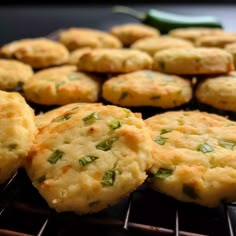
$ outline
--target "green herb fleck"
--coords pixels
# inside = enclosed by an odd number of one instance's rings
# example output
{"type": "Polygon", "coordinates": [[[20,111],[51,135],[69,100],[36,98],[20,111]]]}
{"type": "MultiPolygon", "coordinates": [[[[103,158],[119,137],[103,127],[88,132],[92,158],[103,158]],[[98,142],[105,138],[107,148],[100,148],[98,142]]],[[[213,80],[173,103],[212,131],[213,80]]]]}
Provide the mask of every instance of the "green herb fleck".
{"type": "Polygon", "coordinates": [[[65,114],[55,119],[57,120],[54,121],[58,122],[62,122],[68,120],[72,117],[72,113],[69,113],[65,114]]]}
{"type": "Polygon", "coordinates": [[[107,171],[106,171],[101,181],[101,184],[104,186],[112,186],[114,183],[116,175],[115,170],[109,170],[107,171]]]}
{"type": "Polygon", "coordinates": [[[96,112],[94,112],[89,115],[83,118],[83,121],[87,123],[91,123],[96,122],[94,121],[98,119],[98,113],[96,112]]]}
{"type": "Polygon", "coordinates": [[[118,137],[113,137],[109,138],[96,145],[96,148],[100,150],[107,151],[111,149],[113,143],[118,140],[118,137]]]}
{"type": "Polygon", "coordinates": [[[15,150],[18,146],[18,144],[14,143],[8,145],[8,149],[11,151],[15,150]]]}
{"type": "Polygon", "coordinates": [[[92,201],[94,202],[90,202],[88,205],[89,207],[93,207],[98,205],[99,203],[100,205],[100,201],[92,201]]]}
{"type": "Polygon", "coordinates": [[[97,159],[99,158],[95,156],[83,156],[85,157],[81,157],[79,160],[80,165],[83,166],[84,166],[96,160],[97,159]]]}
{"type": "Polygon", "coordinates": [[[65,84],[67,83],[64,81],[60,81],[62,82],[58,82],[56,85],[56,89],[60,89],[58,88],[65,84]]]}
{"type": "Polygon", "coordinates": [[[171,174],[172,176],[173,170],[162,168],[160,168],[155,174],[154,176],[159,179],[162,180],[163,180],[170,176],[171,174]]]}
{"type": "Polygon", "coordinates": [[[187,184],[183,184],[183,186],[182,190],[184,194],[193,199],[195,199],[199,198],[198,194],[196,193],[193,187],[187,184]]]}
{"type": "Polygon", "coordinates": [[[233,149],[236,144],[235,142],[228,141],[222,140],[220,140],[219,143],[220,146],[227,149],[232,150],[233,150],[233,149]]]}
{"type": "Polygon", "coordinates": [[[161,70],[165,70],[165,62],[163,61],[159,61],[158,63],[161,70]]]}
{"type": "Polygon", "coordinates": [[[154,141],[159,144],[162,145],[164,145],[166,143],[167,139],[167,138],[162,137],[158,136],[160,137],[156,137],[154,141]]]}
{"type": "Polygon", "coordinates": [[[73,73],[69,75],[68,78],[71,82],[72,81],[81,80],[81,76],[80,78],[79,74],[75,73],[73,73]]]}
{"type": "Polygon", "coordinates": [[[123,92],[120,97],[119,100],[119,101],[124,99],[128,96],[128,92],[123,92]]]}
{"type": "Polygon", "coordinates": [[[47,160],[49,163],[54,164],[60,159],[63,157],[64,154],[65,153],[59,150],[55,150],[47,160]]]}
{"type": "Polygon", "coordinates": [[[149,100],[157,100],[161,98],[161,96],[153,96],[149,98],[151,99],[149,100]]]}
{"type": "Polygon", "coordinates": [[[129,117],[132,113],[129,109],[125,108],[123,108],[124,111],[126,115],[126,117],[129,117]]]}
{"type": "Polygon", "coordinates": [[[173,130],[166,128],[168,129],[162,129],[160,134],[163,134],[171,132],[173,130]]]}
{"type": "Polygon", "coordinates": [[[112,120],[110,120],[108,124],[111,129],[113,129],[113,130],[118,128],[122,126],[121,125],[119,121],[114,119],[112,120]]]}
{"type": "Polygon", "coordinates": [[[202,152],[205,153],[212,152],[214,150],[211,146],[206,143],[202,143],[204,144],[199,144],[197,148],[197,150],[202,152]]]}

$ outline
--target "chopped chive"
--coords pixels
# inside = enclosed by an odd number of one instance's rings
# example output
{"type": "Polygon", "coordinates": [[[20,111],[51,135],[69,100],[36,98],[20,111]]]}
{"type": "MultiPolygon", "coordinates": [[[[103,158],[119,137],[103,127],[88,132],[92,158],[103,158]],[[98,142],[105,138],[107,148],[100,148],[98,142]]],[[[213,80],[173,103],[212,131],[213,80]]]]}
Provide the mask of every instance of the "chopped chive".
{"type": "Polygon", "coordinates": [[[184,194],[193,199],[195,199],[199,198],[198,194],[196,193],[193,187],[187,184],[183,184],[183,186],[182,190],[184,194]]]}
{"type": "Polygon", "coordinates": [[[96,148],[100,150],[107,151],[111,149],[113,143],[118,140],[118,137],[113,137],[109,138],[96,145],[96,148]]]}
{"type": "Polygon", "coordinates": [[[94,202],[90,202],[88,205],[89,207],[93,207],[98,205],[99,203],[100,205],[100,201],[92,201],[94,202]]]}
{"type": "Polygon", "coordinates": [[[81,80],[81,79],[80,75],[76,73],[73,73],[69,75],[68,78],[71,82],[72,81],[81,80]]]}
{"type": "Polygon", "coordinates": [[[165,129],[162,129],[160,134],[163,134],[168,133],[172,131],[172,129],[167,129],[169,128],[165,129]]]}
{"type": "Polygon", "coordinates": [[[202,143],[204,144],[199,144],[197,148],[197,150],[203,152],[201,153],[205,153],[212,152],[214,150],[211,146],[206,143],[202,143]]]}
{"type": "Polygon", "coordinates": [[[113,130],[118,128],[122,126],[121,125],[119,121],[114,119],[112,120],[110,120],[108,124],[110,128],[114,129],[113,130]]]}
{"type": "Polygon", "coordinates": [[[157,100],[161,98],[161,96],[153,96],[149,98],[151,99],[149,100],[157,100]]]}
{"type": "Polygon", "coordinates": [[[164,145],[166,143],[167,139],[167,138],[162,137],[158,136],[160,137],[156,137],[154,141],[159,144],[162,145],[164,145]]]}
{"type": "Polygon", "coordinates": [[[232,150],[233,150],[233,149],[236,144],[235,142],[228,141],[222,140],[220,140],[219,143],[220,146],[227,149],[232,150]]]}
{"type": "Polygon", "coordinates": [[[97,158],[98,160],[98,157],[92,156],[84,156],[85,157],[81,157],[79,160],[80,165],[83,166],[84,166],[96,160],[97,158]]]}
{"type": "Polygon", "coordinates": [[[104,186],[112,186],[114,183],[116,175],[115,170],[109,170],[107,171],[106,171],[101,181],[101,184],[104,186]]]}
{"type": "Polygon", "coordinates": [[[126,113],[126,117],[129,117],[132,113],[129,109],[125,108],[123,108],[124,112],[126,113]]]}
{"type": "Polygon", "coordinates": [[[14,143],[8,145],[8,149],[11,151],[15,150],[18,146],[18,144],[14,143]]]}
{"type": "Polygon", "coordinates": [[[83,121],[87,123],[92,123],[96,120],[98,119],[98,113],[96,112],[94,112],[89,115],[83,118],[83,121]]]}
{"type": "Polygon", "coordinates": [[[69,113],[65,114],[55,119],[57,120],[54,121],[58,122],[62,122],[68,120],[72,117],[72,113],[69,113]]]}
{"type": "Polygon", "coordinates": [[[47,160],[49,163],[54,164],[60,159],[63,157],[64,154],[65,153],[59,150],[55,150],[49,157],[47,160]]]}
{"type": "Polygon", "coordinates": [[[124,99],[128,96],[128,92],[123,92],[120,97],[119,100],[119,101],[124,99]]]}
{"type": "Polygon", "coordinates": [[[61,81],[60,83],[59,81],[56,85],[56,89],[57,89],[61,86],[67,83],[65,81],[61,81]]]}
{"type": "Polygon", "coordinates": [[[161,180],[163,180],[170,176],[171,174],[172,176],[173,170],[162,168],[160,168],[154,175],[155,177],[161,180]]]}

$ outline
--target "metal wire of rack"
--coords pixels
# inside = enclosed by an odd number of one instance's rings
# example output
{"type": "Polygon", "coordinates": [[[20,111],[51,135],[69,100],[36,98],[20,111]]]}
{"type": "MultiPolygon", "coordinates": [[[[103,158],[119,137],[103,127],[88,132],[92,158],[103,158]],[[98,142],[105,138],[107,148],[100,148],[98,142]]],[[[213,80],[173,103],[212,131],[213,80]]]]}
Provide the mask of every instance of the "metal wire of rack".
{"type": "Polygon", "coordinates": [[[143,186],[134,192],[126,199],[122,203],[95,214],[83,216],[73,213],[57,213],[50,209],[31,184],[24,170],[20,169],[8,182],[1,186],[0,205],[0,235],[7,236],[28,236],[79,235],[79,233],[90,235],[95,232],[98,235],[139,235],[137,236],[156,235],[193,236],[235,236],[235,231],[234,226],[236,222],[236,207],[234,203],[226,204],[216,209],[209,209],[191,204],[181,203],[161,194],[154,192],[147,187],[143,186]]]}

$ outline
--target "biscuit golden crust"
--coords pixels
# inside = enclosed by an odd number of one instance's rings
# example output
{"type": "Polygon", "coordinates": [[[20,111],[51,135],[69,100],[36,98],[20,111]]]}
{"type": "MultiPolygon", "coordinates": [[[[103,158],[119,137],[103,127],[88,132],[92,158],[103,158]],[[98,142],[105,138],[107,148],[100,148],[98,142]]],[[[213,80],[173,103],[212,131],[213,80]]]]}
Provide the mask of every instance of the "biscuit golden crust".
{"type": "Polygon", "coordinates": [[[226,33],[221,35],[205,36],[200,38],[196,40],[196,46],[205,47],[216,47],[223,48],[228,44],[236,42],[236,34],[230,33],[226,34],[226,33]]]}
{"type": "Polygon", "coordinates": [[[125,45],[130,45],[136,41],[143,38],[155,36],[159,36],[160,34],[159,30],[155,28],[143,24],[127,23],[129,24],[125,24],[114,26],[110,29],[110,33],[120,39],[121,42],[125,45]]]}
{"type": "Polygon", "coordinates": [[[188,28],[180,28],[171,30],[169,33],[170,36],[179,38],[183,39],[188,40],[194,43],[197,39],[202,37],[203,36],[219,35],[224,34],[224,31],[222,29],[199,27],[190,27],[188,28]]]}
{"type": "Polygon", "coordinates": [[[147,119],[146,123],[150,129],[152,137],[155,142],[154,155],[154,164],[151,169],[152,176],[150,180],[151,186],[156,190],[164,193],[182,201],[191,202],[210,207],[215,207],[220,204],[223,200],[227,202],[235,201],[236,197],[236,161],[235,157],[236,147],[236,123],[220,116],[197,111],[177,111],[175,112],[169,112],[154,116],[147,119]]]}
{"type": "Polygon", "coordinates": [[[77,71],[76,66],[63,66],[42,70],[38,72],[23,86],[24,94],[27,100],[31,101],[38,104],[49,105],[62,105],[75,102],[94,102],[98,100],[99,93],[100,89],[100,85],[99,78],[89,74],[77,71]]]}
{"type": "Polygon", "coordinates": [[[236,69],[236,43],[231,43],[233,44],[228,44],[225,46],[225,50],[229,52],[233,57],[234,61],[234,65],[236,69]]]}
{"type": "Polygon", "coordinates": [[[156,72],[149,70],[143,70],[141,71],[133,72],[113,77],[107,80],[103,85],[103,90],[102,94],[103,98],[112,103],[117,105],[126,106],[152,106],[165,108],[169,108],[176,107],[188,102],[192,97],[192,90],[190,81],[180,77],[171,75],[164,74],[156,72]]]}
{"type": "Polygon", "coordinates": [[[30,78],[33,74],[33,72],[32,68],[28,65],[18,61],[14,60],[10,60],[0,59],[0,89],[3,90],[12,90],[16,88],[18,86],[23,84],[30,79],[30,78]]]}
{"type": "Polygon", "coordinates": [[[68,64],[75,65],[77,65],[79,60],[82,55],[91,51],[92,50],[94,49],[87,47],[83,47],[85,48],[80,48],[75,50],[71,52],[69,57],[68,64]]]}
{"type": "Polygon", "coordinates": [[[147,53],[136,50],[126,49],[94,49],[94,50],[84,54],[79,60],[78,65],[78,69],[82,71],[94,72],[113,73],[123,73],[130,72],[143,69],[151,69],[153,61],[151,57],[147,53]]]}
{"type": "Polygon", "coordinates": [[[98,211],[118,202],[122,197],[126,196],[137,188],[145,180],[146,176],[145,170],[151,167],[152,159],[151,148],[153,144],[150,135],[144,122],[138,114],[136,115],[127,109],[111,106],[100,106],[94,107],[86,106],[66,113],[62,116],[55,119],[41,130],[36,137],[36,141],[27,159],[26,166],[27,171],[33,183],[41,194],[52,208],[59,212],[66,211],[73,211],[84,214],[98,211]]]}
{"type": "Polygon", "coordinates": [[[14,58],[25,63],[30,65],[34,68],[43,68],[51,66],[63,64],[67,62],[69,57],[69,53],[65,46],[57,42],[44,38],[34,38],[30,39],[25,39],[14,41],[3,46],[0,51],[0,54],[7,58],[14,58]]]}
{"type": "Polygon", "coordinates": [[[161,72],[173,74],[210,74],[227,73],[234,70],[233,58],[231,54],[222,49],[216,48],[202,48],[176,48],[163,50],[155,54],[154,57],[153,69],[161,72]]]}
{"type": "Polygon", "coordinates": [[[140,50],[145,52],[152,56],[158,51],[160,51],[164,49],[173,48],[188,48],[193,47],[193,44],[190,42],[186,40],[167,36],[161,36],[159,37],[150,37],[138,40],[133,44],[131,46],[132,49],[140,50]]]}
{"type": "Polygon", "coordinates": [[[199,83],[196,90],[196,96],[199,101],[219,109],[231,111],[236,111],[236,96],[235,92],[236,88],[236,72],[232,72],[228,74],[215,77],[208,78],[205,80],[199,83]]]}
{"type": "Polygon", "coordinates": [[[34,118],[34,113],[32,109],[27,105],[24,99],[21,95],[17,93],[0,91],[0,128],[1,132],[0,139],[0,183],[3,183],[13,175],[17,169],[21,166],[30,150],[32,144],[36,133],[36,128],[34,118]]]}
{"type": "Polygon", "coordinates": [[[122,44],[119,39],[108,33],[98,30],[86,28],[70,28],[60,33],[59,38],[60,42],[66,46],[69,50],[74,50],[80,48],[86,47],[95,48],[121,48],[122,44]]]}

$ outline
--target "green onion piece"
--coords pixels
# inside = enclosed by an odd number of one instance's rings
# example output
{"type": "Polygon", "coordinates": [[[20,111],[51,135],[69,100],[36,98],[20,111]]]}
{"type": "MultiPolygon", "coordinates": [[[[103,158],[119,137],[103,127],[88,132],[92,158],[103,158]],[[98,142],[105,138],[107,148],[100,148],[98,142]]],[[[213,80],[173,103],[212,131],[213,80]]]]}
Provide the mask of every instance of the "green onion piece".
{"type": "Polygon", "coordinates": [[[98,113],[96,112],[94,112],[89,115],[83,118],[83,121],[87,123],[90,122],[92,123],[93,122],[98,119],[98,113]]]}
{"type": "Polygon", "coordinates": [[[54,164],[60,159],[63,157],[64,154],[65,153],[59,150],[55,150],[47,160],[49,163],[54,164]]]}
{"type": "Polygon", "coordinates": [[[197,148],[197,150],[202,152],[205,153],[212,152],[214,149],[206,143],[202,143],[204,144],[199,144],[197,148]]]}
{"type": "Polygon", "coordinates": [[[219,143],[220,146],[227,149],[232,150],[233,150],[234,146],[236,145],[236,143],[229,141],[220,140],[219,143]]]}
{"type": "Polygon", "coordinates": [[[80,165],[83,166],[84,166],[96,160],[97,158],[98,160],[98,157],[92,156],[84,156],[85,157],[81,157],[79,160],[80,165]]]}
{"type": "Polygon", "coordinates": [[[118,137],[112,137],[108,139],[107,139],[96,145],[96,148],[100,150],[107,151],[111,149],[113,143],[118,140],[118,137]]]}
{"type": "Polygon", "coordinates": [[[163,134],[168,133],[172,131],[171,129],[162,129],[160,134],[163,134]]]}
{"type": "Polygon", "coordinates": [[[55,119],[57,120],[54,121],[58,122],[62,122],[68,120],[72,117],[72,114],[70,113],[66,113],[68,114],[65,114],[55,119]]]}
{"type": "Polygon", "coordinates": [[[57,89],[67,83],[64,81],[60,81],[62,82],[58,82],[56,85],[56,89],[57,89]]]}
{"type": "Polygon", "coordinates": [[[104,186],[112,186],[114,184],[115,178],[116,175],[115,170],[110,170],[106,171],[101,181],[101,184],[104,186]]]}
{"type": "Polygon", "coordinates": [[[171,174],[172,176],[173,170],[162,168],[160,168],[154,175],[155,177],[161,180],[163,180],[170,176],[171,174]]]}
{"type": "Polygon", "coordinates": [[[119,101],[124,99],[128,96],[128,92],[123,92],[120,97],[119,100],[119,101]]]}
{"type": "Polygon", "coordinates": [[[164,145],[166,143],[167,139],[167,138],[162,137],[158,136],[160,137],[156,137],[154,141],[159,144],[162,145],[164,145]]]}
{"type": "Polygon", "coordinates": [[[193,199],[195,199],[199,198],[198,194],[196,193],[193,187],[187,184],[183,184],[183,186],[182,190],[184,194],[193,199]]]}
{"type": "Polygon", "coordinates": [[[113,129],[113,130],[118,128],[122,126],[121,125],[119,121],[114,119],[110,121],[109,120],[108,126],[109,124],[109,127],[113,129]]]}

